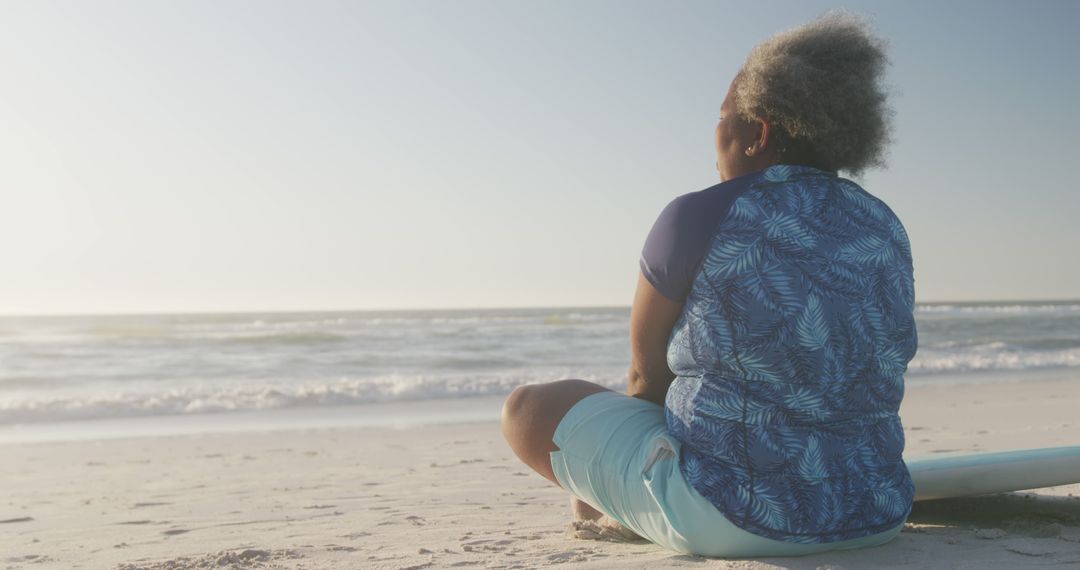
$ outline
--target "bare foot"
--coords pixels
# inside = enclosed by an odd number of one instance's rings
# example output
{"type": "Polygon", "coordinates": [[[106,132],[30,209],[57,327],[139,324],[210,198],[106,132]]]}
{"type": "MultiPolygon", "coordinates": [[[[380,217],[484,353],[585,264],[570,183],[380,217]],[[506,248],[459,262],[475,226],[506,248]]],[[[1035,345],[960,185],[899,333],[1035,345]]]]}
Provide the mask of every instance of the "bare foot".
{"type": "Polygon", "coordinates": [[[642,538],[613,519],[605,515],[597,520],[580,520],[571,522],[567,529],[567,535],[573,538],[588,540],[605,540],[617,542],[629,542],[642,541],[642,538]]]}
{"type": "Polygon", "coordinates": [[[594,521],[606,515],[595,508],[575,497],[571,497],[571,509],[575,521],[585,521],[583,520],[594,521]]]}
{"type": "Polygon", "coordinates": [[[567,534],[574,538],[589,540],[608,540],[620,542],[630,542],[643,540],[637,534],[626,528],[614,519],[573,496],[571,504],[574,519],[567,528],[567,534]]]}

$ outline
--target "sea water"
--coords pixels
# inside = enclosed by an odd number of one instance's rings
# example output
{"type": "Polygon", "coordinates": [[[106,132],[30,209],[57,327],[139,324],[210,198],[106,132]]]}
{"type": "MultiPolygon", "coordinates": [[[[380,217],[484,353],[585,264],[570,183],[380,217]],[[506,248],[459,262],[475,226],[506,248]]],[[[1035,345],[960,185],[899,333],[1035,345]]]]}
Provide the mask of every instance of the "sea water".
{"type": "MultiPolygon", "coordinates": [[[[40,317],[0,317],[0,440],[20,439],[17,434],[49,432],[58,426],[76,426],[81,431],[127,418],[143,418],[140,431],[181,433],[195,426],[346,425],[405,417],[453,421],[497,415],[497,402],[518,385],[564,378],[582,378],[616,389],[624,387],[630,356],[628,337],[629,307],[530,309],[40,317]]],[[[1029,302],[918,304],[915,317],[920,346],[904,377],[910,386],[924,383],[1021,381],[1054,375],[1080,382],[1080,301],[1033,301],[1029,302]]]]}

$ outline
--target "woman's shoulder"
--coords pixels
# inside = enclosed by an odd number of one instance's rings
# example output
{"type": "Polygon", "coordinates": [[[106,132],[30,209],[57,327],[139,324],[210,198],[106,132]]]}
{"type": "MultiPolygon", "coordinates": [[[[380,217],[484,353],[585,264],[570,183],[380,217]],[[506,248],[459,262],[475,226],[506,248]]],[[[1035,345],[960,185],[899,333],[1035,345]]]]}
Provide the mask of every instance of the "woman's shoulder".
{"type": "Polygon", "coordinates": [[[665,209],[665,212],[686,216],[702,213],[709,210],[715,211],[717,206],[731,201],[752,188],[760,181],[765,171],[756,172],[718,183],[704,189],[679,195],[670,201],[665,209]]]}
{"type": "Polygon", "coordinates": [[[782,208],[807,215],[811,212],[820,212],[816,203],[826,203],[831,208],[842,208],[880,222],[885,226],[900,224],[899,218],[884,200],[867,190],[858,182],[841,176],[836,172],[800,165],[777,164],[760,171],[744,193],[747,202],[764,203],[773,209],[782,208]]]}

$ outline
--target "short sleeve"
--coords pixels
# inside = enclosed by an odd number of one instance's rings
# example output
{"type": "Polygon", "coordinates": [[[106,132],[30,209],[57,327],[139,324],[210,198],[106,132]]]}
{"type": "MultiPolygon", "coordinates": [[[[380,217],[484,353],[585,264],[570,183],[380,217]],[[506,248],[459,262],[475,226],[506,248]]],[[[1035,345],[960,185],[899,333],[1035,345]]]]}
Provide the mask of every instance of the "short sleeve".
{"type": "Polygon", "coordinates": [[[691,283],[690,262],[686,255],[687,227],[687,195],[675,199],[666,206],[655,222],[646,239],[641,255],[639,264],[642,274],[664,297],[677,302],[684,302],[689,292],[691,283]]]}
{"type": "Polygon", "coordinates": [[[671,201],[660,214],[646,238],[639,263],[642,274],[664,297],[679,303],[686,301],[701,263],[706,254],[718,227],[736,198],[751,187],[754,177],[746,176],[722,183],[701,191],[682,195],[671,201]]]}

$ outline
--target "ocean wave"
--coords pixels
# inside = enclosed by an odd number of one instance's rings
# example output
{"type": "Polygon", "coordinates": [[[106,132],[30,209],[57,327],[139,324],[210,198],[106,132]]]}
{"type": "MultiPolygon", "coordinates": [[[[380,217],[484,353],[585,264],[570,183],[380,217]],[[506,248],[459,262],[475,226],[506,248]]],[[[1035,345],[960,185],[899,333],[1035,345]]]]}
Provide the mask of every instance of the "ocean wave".
{"type": "Polygon", "coordinates": [[[349,339],[348,335],[330,332],[310,331],[303,332],[299,331],[288,331],[263,334],[249,334],[224,336],[214,339],[215,341],[230,344],[312,344],[344,341],[349,339]]]}
{"type": "Polygon", "coordinates": [[[267,410],[302,407],[337,406],[402,401],[504,395],[519,385],[550,381],[556,378],[581,378],[616,389],[623,386],[626,379],[613,369],[610,373],[557,372],[495,375],[483,377],[469,376],[388,376],[376,378],[343,379],[320,382],[305,382],[289,385],[282,383],[226,385],[219,383],[205,383],[152,392],[118,390],[88,394],[42,392],[28,396],[0,398],[0,425],[128,417],[198,414],[267,410]]]}
{"type": "Polygon", "coordinates": [[[281,340],[285,343],[340,340],[335,335],[359,339],[380,338],[399,338],[419,334],[437,336],[455,336],[465,334],[500,334],[505,331],[557,325],[592,330],[598,325],[624,327],[628,315],[621,312],[555,311],[525,311],[510,313],[415,313],[379,314],[345,313],[341,315],[212,315],[93,317],[77,317],[31,321],[0,320],[0,340],[9,345],[56,344],[162,344],[175,341],[180,343],[206,341],[266,343],[281,340]]]}
{"type": "Polygon", "coordinates": [[[277,320],[269,318],[246,319],[229,322],[199,321],[192,322],[182,321],[177,324],[178,328],[189,331],[209,331],[232,330],[248,331],[253,330],[295,330],[333,328],[347,325],[350,321],[344,318],[286,320],[277,320]]]}
{"type": "Polygon", "coordinates": [[[86,328],[81,330],[74,331],[76,335],[87,337],[118,338],[157,338],[168,337],[172,335],[171,327],[160,325],[138,324],[122,324],[108,325],[104,324],[86,328]]]}
{"type": "Polygon", "coordinates": [[[1080,367],[1080,349],[1052,350],[1037,351],[1018,349],[1003,342],[994,342],[973,346],[959,350],[945,350],[929,348],[919,348],[915,358],[908,364],[908,373],[951,373],[1008,370],[1027,370],[1080,367]]]}
{"type": "Polygon", "coordinates": [[[921,345],[919,350],[947,350],[987,352],[992,351],[1026,351],[1034,353],[1062,349],[1066,350],[1080,348],[1080,336],[1069,337],[1059,336],[1031,336],[1022,338],[1012,338],[1009,342],[1001,341],[993,341],[987,342],[981,339],[970,339],[943,341],[921,345]]]}
{"type": "Polygon", "coordinates": [[[998,304],[974,305],[942,304],[927,305],[917,304],[915,308],[915,314],[932,314],[955,313],[970,315],[979,313],[996,314],[1035,314],[1044,315],[1048,313],[1071,314],[1080,313],[1080,304],[1072,303],[1065,303],[1061,304],[1014,304],[1010,305],[998,304]]]}

